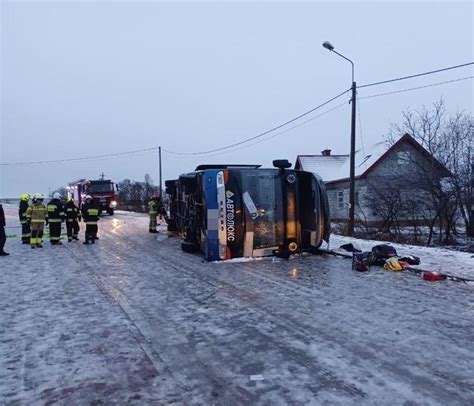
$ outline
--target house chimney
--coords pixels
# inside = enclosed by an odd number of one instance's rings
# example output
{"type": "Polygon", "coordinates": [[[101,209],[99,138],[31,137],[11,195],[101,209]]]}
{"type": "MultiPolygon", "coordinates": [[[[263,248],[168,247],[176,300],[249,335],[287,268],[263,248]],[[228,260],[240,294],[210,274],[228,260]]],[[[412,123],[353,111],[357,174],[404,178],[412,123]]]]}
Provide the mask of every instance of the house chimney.
{"type": "Polygon", "coordinates": [[[322,156],[331,156],[331,151],[330,149],[326,149],[321,152],[322,154],[322,156]]]}

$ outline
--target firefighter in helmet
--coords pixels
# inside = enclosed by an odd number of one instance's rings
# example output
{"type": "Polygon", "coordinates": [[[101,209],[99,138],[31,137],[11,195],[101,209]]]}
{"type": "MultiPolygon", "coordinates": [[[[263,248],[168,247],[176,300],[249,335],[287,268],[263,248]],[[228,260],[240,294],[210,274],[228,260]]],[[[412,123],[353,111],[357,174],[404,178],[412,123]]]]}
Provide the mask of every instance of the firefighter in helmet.
{"type": "Polygon", "coordinates": [[[66,220],[66,226],[67,230],[68,242],[70,242],[74,240],[78,240],[78,235],[80,227],[79,228],[79,223],[81,219],[81,213],[79,209],[73,199],[70,195],[65,206],[66,220]]]}
{"type": "Polygon", "coordinates": [[[150,200],[148,203],[149,224],[149,232],[152,233],[156,233],[158,232],[156,228],[157,226],[157,221],[158,209],[155,195],[152,195],[150,200]]]}
{"type": "Polygon", "coordinates": [[[31,236],[30,240],[31,248],[37,247],[42,248],[42,239],[44,228],[45,221],[48,224],[48,213],[46,208],[43,203],[44,197],[42,193],[37,193],[34,195],[33,204],[27,209],[26,216],[27,220],[30,224],[31,230],[31,236]]]}
{"type": "Polygon", "coordinates": [[[86,225],[85,236],[85,242],[82,244],[94,244],[97,238],[98,226],[99,214],[99,210],[97,204],[95,203],[90,195],[86,195],[85,200],[81,208],[82,218],[86,225]]]}
{"type": "Polygon", "coordinates": [[[50,241],[52,245],[60,245],[62,244],[60,240],[62,222],[65,220],[65,216],[64,207],[60,199],[60,195],[57,191],[53,195],[53,199],[49,202],[47,206],[49,226],[50,236],[50,241]]]}
{"type": "Polygon", "coordinates": [[[30,244],[30,240],[31,234],[30,225],[27,220],[26,215],[27,210],[29,206],[30,195],[26,193],[20,196],[19,211],[19,219],[21,224],[22,232],[22,244],[30,244]]]}
{"type": "Polygon", "coordinates": [[[149,228],[149,233],[158,233],[157,228],[157,216],[159,215],[161,217],[167,214],[164,208],[163,204],[159,195],[153,195],[150,200],[148,204],[148,212],[150,217],[149,228]]]}

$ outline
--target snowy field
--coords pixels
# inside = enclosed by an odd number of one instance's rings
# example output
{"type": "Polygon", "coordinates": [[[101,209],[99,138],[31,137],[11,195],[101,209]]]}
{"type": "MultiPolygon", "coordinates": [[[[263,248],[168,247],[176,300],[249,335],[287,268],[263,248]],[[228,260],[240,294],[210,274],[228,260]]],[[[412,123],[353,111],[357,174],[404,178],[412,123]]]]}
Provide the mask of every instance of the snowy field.
{"type": "MultiPolygon", "coordinates": [[[[163,232],[156,235],[147,233],[147,217],[139,214],[118,213],[113,217],[103,217],[99,225],[99,242],[87,247],[78,242],[32,250],[10,237],[5,248],[11,255],[0,259],[0,405],[75,404],[240,405],[474,405],[474,286],[447,281],[427,282],[410,273],[390,273],[374,268],[365,274],[352,271],[349,260],[328,256],[303,256],[288,261],[268,259],[242,262],[206,263],[199,256],[181,253],[178,240],[163,232]]],[[[395,245],[399,253],[421,256],[423,268],[474,278],[474,258],[468,253],[395,245]]],[[[6,207],[8,235],[20,234],[15,209],[6,207]]],[[[375,243],[334,236],[331,249],[349,241],[364,250],[371,248],[375,243]]]]}

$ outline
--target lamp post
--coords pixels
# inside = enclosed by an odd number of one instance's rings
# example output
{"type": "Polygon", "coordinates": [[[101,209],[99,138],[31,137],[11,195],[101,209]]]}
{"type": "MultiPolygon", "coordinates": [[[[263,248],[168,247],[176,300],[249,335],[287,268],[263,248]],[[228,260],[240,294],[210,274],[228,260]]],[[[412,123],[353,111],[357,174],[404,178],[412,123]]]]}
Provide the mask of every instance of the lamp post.
{"type": "Polygon", "coordinates": [[[352,107],[351,130],[350,165],[350,180],[349,203],[349,210],[348,233],[351,237],[354,232],[355,203],[355,139],[356,117],[356,83],[354,77],[354,63],[349,59],[336,51],[333,45],[330,42],[326,41],[321,45],[325,48],[341,57],[351,63],[352,69],[352,95],[351,99],[352,107]]]}

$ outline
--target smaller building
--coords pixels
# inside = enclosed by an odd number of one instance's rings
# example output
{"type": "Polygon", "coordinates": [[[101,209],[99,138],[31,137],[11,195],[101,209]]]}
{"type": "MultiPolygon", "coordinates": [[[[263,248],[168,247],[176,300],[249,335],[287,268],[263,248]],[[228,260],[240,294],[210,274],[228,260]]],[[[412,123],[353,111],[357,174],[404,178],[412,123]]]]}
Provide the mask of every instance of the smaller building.
{"type": "MultiPolygon", "coordinates": [[[[414,196],[421,196],[425,191],[417,193],[414,189],[418,183],[414,181],[416,176],[423,176],[419,168],[425,168],[423,172],[440,180],[451,175],[449,171],[425,149],[410,134],[405,134],[396,142],[389,147],[385,142],[380,142],[365,150],[357,150],[355,156],[355,218],[372,223],[380,220],[381,216],[374,207],[374,197],[378,185],[385,190],[393,190],[394,194],[399,194],[402,188],[407,195],[414,196]]],[[[349,215],[350,155],[332,155],[331,150],[326,149],[319,155],[298,155],[294,168],[316,173],[320,175],[325,183],[328,193],[331,219],[336,221],[341,220],[347,220],[349,215]]],[[[413,218],[413,213],[405,213],[401,216],[413,218]]],[[[419,183],[424,181],[420,178],[419,183]]]]}

